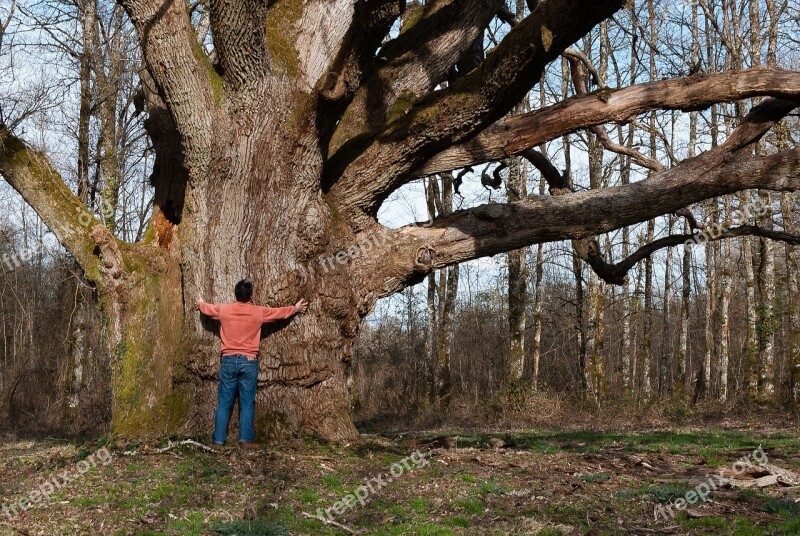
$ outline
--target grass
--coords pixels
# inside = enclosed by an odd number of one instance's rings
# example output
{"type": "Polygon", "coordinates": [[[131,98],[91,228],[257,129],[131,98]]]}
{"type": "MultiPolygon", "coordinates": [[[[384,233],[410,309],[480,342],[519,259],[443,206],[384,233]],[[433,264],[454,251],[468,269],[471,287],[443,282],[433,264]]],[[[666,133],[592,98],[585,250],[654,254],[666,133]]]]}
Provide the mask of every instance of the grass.
{"type": "Polygon", "coordinates": [[[590,474],[582,475],[578,478],[584,482],[590,483],[597,482],[603,482],[607,481],[611,479],[611,475],[604,473],[598,473],[594,474],[590,474]]]}
{"type": "Polygon", "coordinates": [[[453,502],[453,506],[458,510],[462,510],[465,514],[474,515],[483,515],[485,508],[484,503],[476,497],[469,497],[465,498],[459,499],[453,502]]]}
{"type": "MultiPolygon", "coordinates": [[[[800,438],[785,433],[770,435],[718,429],[700,433],[653,431],[637,433],[582,431],[529,430],[511,434],[470,433],[457,435],[458,446],[479,449],[435,452],[427,467],[414,468],[371,493],[363,505],[357,504],[335,515],[336,521],[364,533],[386,535],[557,534],[595,530],[599,534],[626,534],[631,527],[679,525],[681,535],[726,534],[737,536],[764,534],[800,534],[800,507],[791,495],[773,497],[775,490],[747,490],[737,494],[711,495],[712,501],[691,507],[700,518],[676,511],[675,519],[653,521],[653,507],[686,496],[704,470],[731,464],[762,443],[775,464],[800,473],[800,438]],[[491,438],[502,437],[509,448],[488,448],[491,438]],[[644,468],[636,460],[647,459],[652,469],[644,468]],[[659,481],[660,472],[676,482],[659,481]]],[[[243,452],[234,450],[211,453],[182,447],[173,451],[181,460],[165,453],[123,457],[116,448],[113,464],[97,467],[59,491],[47,508],[26,513],[25,526],[32,534],[88,533],[103,522],[108,534],[193,535],[222,534],[278,534],[340,536],[346,532],[305,515],[330,507],[371,478],[388,473],[390,467],[415,449],[399,443],[369,441],[350,449],[308,440],[287,450],[276,447],[267,451],[243,452]]],[[[47,442],[12,451],[0,444],[0,459],[15,459],[4,466],[3,490],[14,484],[7,496],[21,495],[59,467],[69,467],[86,452],[97,450],[91,445],[63,445],[64,456],[52,456],[47,442]],[[13,456],[24,455],[24,464],[13,456]]]]}
{"type": "Polygon", "coordinates": [[[279,522],[269,520],[255,519],[256,520],[228,522],[228,523],[219,522],[212,525],[211,530],[220,535],[241,536],[289,536],[290,533],[285,525],[279,522]]]}

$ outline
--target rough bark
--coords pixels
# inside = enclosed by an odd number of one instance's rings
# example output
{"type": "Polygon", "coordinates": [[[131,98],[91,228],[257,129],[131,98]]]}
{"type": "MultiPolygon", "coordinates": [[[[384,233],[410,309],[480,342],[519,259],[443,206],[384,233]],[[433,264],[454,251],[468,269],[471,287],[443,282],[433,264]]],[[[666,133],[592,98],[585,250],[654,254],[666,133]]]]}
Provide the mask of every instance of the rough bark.
{"type": "MultiPolygon", "coordinates": [[[[438,287],[435,272],[431,272],[427,277],[427,296],[426,300],[427,318],[425,345],[425,356],[428,363],[430,380],[427,403],[432,406],[437,402],[437,386],[439,375],[437,349],[437,333],[438,323],[436,301],[438,287]]],[[[427,181],[426,194],[426,201],[429,219],[433,219],[436,213],[436,194],[435,190],[436,178],[431,176],[427,181]]]]}

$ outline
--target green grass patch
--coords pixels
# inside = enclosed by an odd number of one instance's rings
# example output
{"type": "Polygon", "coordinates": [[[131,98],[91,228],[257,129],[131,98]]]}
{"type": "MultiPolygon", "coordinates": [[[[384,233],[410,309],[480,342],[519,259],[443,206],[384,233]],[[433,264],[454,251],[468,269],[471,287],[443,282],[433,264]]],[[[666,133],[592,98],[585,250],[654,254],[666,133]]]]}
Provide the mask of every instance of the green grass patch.
{"type": "Polygon", "coordinates": [[[320,482],[325,489],[331,492],[338,494],[343,494],[346,492],[345,485],[343,479],[339,475],[335,474],[329,474],[331,475],[326,475],[320,478],[320,482]]]}
{"type": "Polygon", "coordinates": [[[316,503],[319,499],[319,494],[314,490],[306,488],[297,491],[297,499],[301,502],[308,504],[316,503]]]}
{"type": "Polygon", "coordinates": [[[656,503],[667,503],[675,499],[684,497],[691,490],[687,487],[683,485],[671,484],[665,484],[663,485],[654,485],[649,487],[645,493],[649,494],[656,503]]]}
{"type": "Polygon", "coordinates": [[[417,513],[422,513],[427,512],[430,508],[430,503],[427,499],[420,497],[416,497],[411,499],[410,504],[412,510],[417,513]]]}
{"type": "Polygon", "coordinates": [[[476,497],[468,497],[466,498],[458,499],[453,502],[454,507],[463,511],[464,513],[472,515],[480,515],[484,513],[485,508],[483,502],[476,497]]]}
{"type": "Polygon", "coordinates": [[[630,490],[618,490],[613,493],[613,498],[621,500],[628,500],[642,495],[647,492],[642,490],[628,489],[630,490]]]}
{"type": "Polygon", "coordinates": [[[755,508],[758,510],[766,513],[786,516],[800,516],[800,503],[796,503],[792,500],[771,498],[755,508]]]}
{"type": "Polygon", "coordinates": [[[448,527],[430,523],[405,523],[392,527],[383,527],[375,531],[369,533],[379,536],[405,536],[409,535],[424,536],[455,536],[453,530],[448,527]]]}
{"type": "Polygon", "coordinates": [[[170,524],[170,528],[177,530],[180,535],[201,536],[204,532],[203,526],[204,524],[204,514],[199,512],[186,513],[185,518],[181,519],[172,520],[170,524]]]}
{"type": "Polygon", "coordinates": [[[507,493],[508,489],[502,486],[492,479],[493,480],[485,481],[481,482],[479,489],[479,493],[484,496],[491,494],[500,494],[507,493]]]}
{"type": "Polygon", "coordinates": [[[444,519],[443,523],[449,526],[456,527],[464,528],[468,528],[471,524],[469,519],[464,517],[456,516],[455,517],[444,519]]]}
{"type": "Polygon", "coordinates": [[[217,534],[235,536],[290,536],[288,528],[282,523],[274,520],[254,519],[255,520],[228,522],[217,522],[212,525],[211,530],[217,534]]]}

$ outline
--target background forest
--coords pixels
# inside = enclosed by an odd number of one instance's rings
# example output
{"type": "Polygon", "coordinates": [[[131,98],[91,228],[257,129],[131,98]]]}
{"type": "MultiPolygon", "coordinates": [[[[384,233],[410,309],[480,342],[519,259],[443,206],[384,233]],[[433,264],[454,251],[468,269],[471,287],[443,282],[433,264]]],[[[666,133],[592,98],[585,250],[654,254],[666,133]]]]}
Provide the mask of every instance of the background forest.
{"type": "MultiPolygon", "coordinates": [[[[690,210],[603,235],[592,241],[549,243],[431,273],[424,282],[380,303],[361,330],[352,367],[352,395],[357,420],[373,423],[401,422],[438,423],[464,418],[543,417],[536,404],[559,399],[588,410],[607,409],[627,415],[630,407],[654,406],[680,418],[696,406],[723,409],[764,402],[794,409],[800,398],[800,257],[793,234],[800,233],[800,205],[795,195],[752,191],[693,206],[690,210]],[[759,227],[753,236],[727,236],[732,223],[759,227]],[[675,232],[687,235],[681,242],[657,240],[675,232]],[[710,238],[688,248],[683,243],[699,235],[710,238]]],[[[45,151],[81,199],[118,236],[131,242],[140,239],[152,210],[152,150],[143,132],[139,73],[142,64],[132,28],[119,6],[104,0],[6,2],[0,5],[0,120],[45,151]]],[[[102,434],[110,418],[109,353],[93,289],[41,221],[5,183],[0,191],[5,209],[0,216],[0,338],[0,423],[16,431],[102,434]]],[[[515,113],[523,113],[576,95],[666,78],[764,65],[800,70],[800,2],[789,0],[648,0],[600,25],[553,64],[515,113]]],[[[546,189],[544,174],[557,173],[577,190],[632,183],[721,143],[756,102],[715,105],[704,111],[651,112],[630,124],[588,129],[536,149],[532,155],[457,173],[432,176],[406,186],[383,204],[380,220],[394,227],[496,200],[511,201],[546,189]]],[[[797,143],[797,115],[791,115],[759,143],[763,154],[797,143]]],[[[480,56],[490,52],[524,9],[518,1],[487,30],[480,56]]],[[[200,2],[194,4],[193,20],[207,47],[208,12],[200,2]]]]}

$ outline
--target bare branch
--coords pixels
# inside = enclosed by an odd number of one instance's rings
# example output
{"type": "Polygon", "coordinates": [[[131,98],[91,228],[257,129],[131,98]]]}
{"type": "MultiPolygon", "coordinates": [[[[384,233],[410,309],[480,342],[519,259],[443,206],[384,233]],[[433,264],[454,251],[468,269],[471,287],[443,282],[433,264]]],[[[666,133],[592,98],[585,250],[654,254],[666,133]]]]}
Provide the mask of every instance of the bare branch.
{"type": "MultiPolygon", "coordinates": [[[[588,92],[585,71],[590,71],[596,85],[603,85],[599,75],[589,59],[582,53],[575,50],[569,49],[563,54],[570,64],[575,91],[578,96],[585,96],[588,92]]],[[[627,147],[614,142],[608,135],[603,127],[598,125],[588,127],[590,131],[596,135],[602,145],[609,151],[628,156],[641,166],[656,171],[662,171],[666,169],[660,162],[644,155],[631,147],[627,147]]]]}
{"type": "Polygon", "coordinates": [[[591,240],[587,257],[584,259],[601,279],[610,284],[620,285],[624,284],[626,275],[637,263],[664,248],[682,245],[692,245],[744,236],[755,236],[783,242],[793,245],[800,245],[800,236],[784,232],[767,229],[757,226],[741,226],[729,229],[722,229],[716,233],[682,234],[668,236],[644,245],[625,259],[617,263],[607,263],[600,252],[599,245],[596,240],[591,240]]]}
{"type": "MultiPolygon", "coordinates": [[[[580,63],[592,76],[593,83],[598,86],[604,85],[596,69],[586,55],[577,49],[569,48],[564,51],[563,56],[570,61],[573,66],[577,63],[580,63]]],[[[576,88],[579,94],[585,93],[585,90],[576,88]]]]}
{"type": "Polygon", "coordinates": [[[698,222],[691,210],[688,208],[684,208],[674,212],[674,216],[684,217],[687,221],[691,230],[695,230],[697,229],[702,230],[706,228],[705,224],[698,222]]]}
{"type": "Polygon", "coordinates": [[[672,79],[637,85],[617,90],[600,90],[582,97],[576,97],[530,113],[502,119],[469,141],[447,148],[413,171],[412,176],[424,176],[505,158],[569,133],[597,125],[628,122],[640,114],[656,109],[692,111],[699,110],[718,102],[726,102],[759,96],[773,96],[800,101],[800,73],[767,67],[758,67],[752,69],[711,74],[698,74],[682,79],[672,79]]]}
{"type": "Polygon", "coordinates": [[[520,154],[532,163],[537,169],[548,184],[551,195],[562,195],[573,191],[573,187],[568,178],[563,174],[540,152],[534,149],[528,149],[520,154]]]}
{"type": "Polygon", "coordinates": [[[702,200],[749,189],[788,191],[800,189],[800,148],[765,156],[755,156],[746,149],[798,104],[772,98],[751,112],[727,143],[642,181],[622,186],[551,196],[531,196],[514,203],[484,205],[435,220],[431,226],[400,228],[388,243],[398,251],[386,252],[381,258],[381,268],[385,275],[381,292],[393,292],[418,278],[429,270],[538,243],[567,239],[582,239],[682,209],[702,200]],[[427,251],[428,264],[418,262],[420,249],[427,251]]]}

